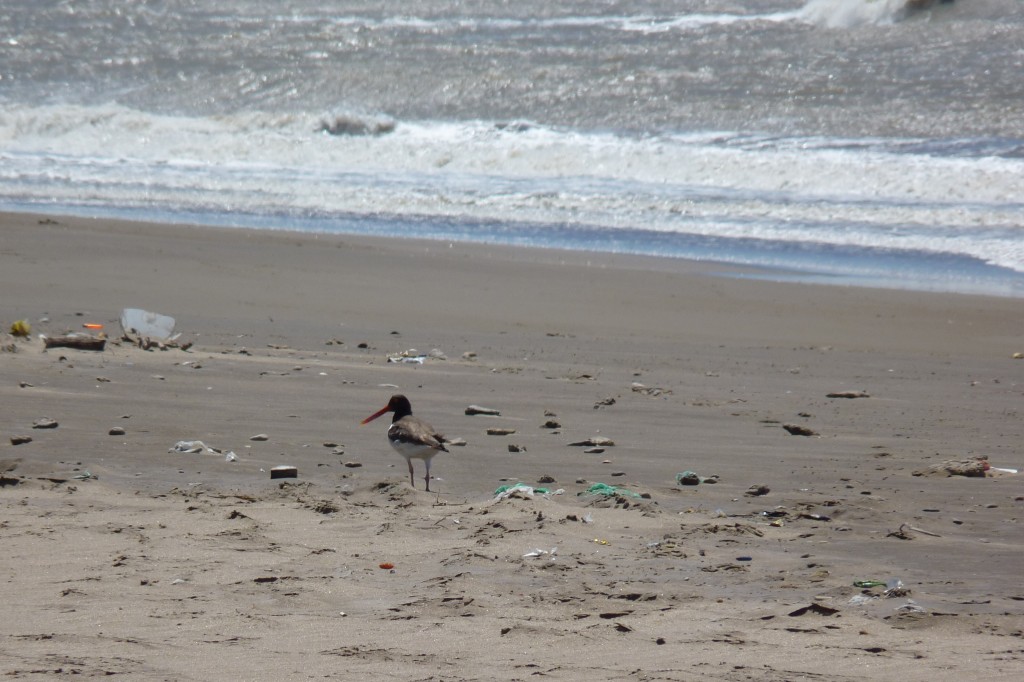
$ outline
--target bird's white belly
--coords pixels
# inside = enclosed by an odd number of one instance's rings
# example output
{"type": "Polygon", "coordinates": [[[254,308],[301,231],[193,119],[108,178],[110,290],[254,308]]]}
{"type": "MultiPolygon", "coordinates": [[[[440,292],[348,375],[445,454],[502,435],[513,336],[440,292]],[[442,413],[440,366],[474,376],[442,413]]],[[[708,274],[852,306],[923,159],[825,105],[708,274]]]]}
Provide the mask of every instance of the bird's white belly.
{"type": "Polygon", "coordinates": [[[389,439],[392,447],[406,459],[430,459],[438,450],[428,445],[405,442],[393,439],[389,439]]]}

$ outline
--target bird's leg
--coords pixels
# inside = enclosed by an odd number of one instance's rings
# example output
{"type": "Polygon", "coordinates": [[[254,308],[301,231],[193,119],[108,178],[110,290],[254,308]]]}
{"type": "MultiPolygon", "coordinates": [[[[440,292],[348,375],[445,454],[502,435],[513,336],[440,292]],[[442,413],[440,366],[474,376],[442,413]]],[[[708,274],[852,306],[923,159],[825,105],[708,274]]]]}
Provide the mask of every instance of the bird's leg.
{"type": "Polygon", "coordinates": [[[425,460],[426,469],[425,478],[424,476],[426,486],[425,488],[427,492],[429,492],[430,472],[430,458],[425,460]]]}
{"type": "Polygon", "coordinates": [[[408,459],[407,461],[410,478],[411,487],[415,488],[414,477],[414,471],[411,459],[408,459]]]}

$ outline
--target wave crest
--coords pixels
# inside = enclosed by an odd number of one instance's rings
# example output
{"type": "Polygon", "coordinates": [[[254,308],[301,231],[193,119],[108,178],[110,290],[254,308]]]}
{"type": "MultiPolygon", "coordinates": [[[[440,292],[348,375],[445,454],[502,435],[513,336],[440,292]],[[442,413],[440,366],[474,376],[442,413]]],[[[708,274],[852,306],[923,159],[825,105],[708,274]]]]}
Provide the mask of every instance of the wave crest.
{"type": "Polygon", "coordinates": [[[881,25],[895,23],[918,11],[925,10],[939,4],[951,4],[954,0],[810,0],[798,14],[803,21],[831,28],[850,28],[862,25],[881,25]]]}

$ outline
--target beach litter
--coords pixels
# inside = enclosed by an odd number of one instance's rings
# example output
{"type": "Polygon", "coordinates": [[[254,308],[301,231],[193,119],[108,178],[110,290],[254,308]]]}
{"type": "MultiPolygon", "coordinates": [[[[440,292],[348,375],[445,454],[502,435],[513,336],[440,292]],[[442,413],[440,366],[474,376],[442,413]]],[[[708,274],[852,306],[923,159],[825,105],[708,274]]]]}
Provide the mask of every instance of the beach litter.
{"type": "Polygon", "coordinates": [[[569,443],[568,446],[587,447],[610,447],[615,446],[614,441],[609,438],[599,436],[595,436],[585,440],[569,443]]]}
{"type": "Polygon", "coordinates": [[[427,358],[425,355],[413,356],[389,356],[387,360],[388,363],[403,364],[424,364],[427,358]]]}
{"type": "Polygon", "coordinates": [[[819,434],[811,429],[800,425],[788,424],[784,424],[783,427],[789,434],[796,436],[806,436],[804,437],[818,436],[819,434]]]}
{"type": "Polygon", "coordinates": [[[557,552],[557,547],[553,547],[549,550],[539,548],[536,548],[529,552],[522,554],[523,558],[533,558],[548,557],[551,562],[555,560],[557,552]]]}
{"type": "Polygon", "coordinates": [[[950,477],[954,476],[973,477],[985,477],[990,468],[987,456],[977,456],[954,460],[948,460],[932,466],[927,469],[913,472],[912,476],[920,476],[937,475],[950,477]]]}
{"type": "Polygon", "coordinates": [[[193,345],[191,341],[180,344],[176,341],[182,334],[174,334],[174,328],[176,323],[174,318],[154,312],[133,308],[124,308],[120,317],[123,339],[144,350],[151,351],[154,347],[162,351],[172,348],[187,350],[193,345]]]}
{"type": "Polygon", "coordinates": [[[887,537],[895,537],[904,540],[911,540],[915,538],[910,532],[914,532],[934,537],[942,537],[940,534],[929,531],[904,523],[903,522],[897,530],[891,531],[887,534],[887,537]]]}
{"type": "Polygon", "coordinates": [[[136,308],[124,308],[120,317],[120,325],[125,335],[134,335],[141,338],[147,337],[162,340],[171,340],[175,325],[175,318],[136,308]]]}
{"type": "Polygon", "coordinates": [[[895,608],[894,610],[899,611],[910,613],[926,613],[925,609],[920,606],[913,601],[908,599],[906,603],[902,605],[895,608]]]}
{"type": "Polygon", "coordinates": [[[179,441],[167,451],[169,452],[192,453],[207,453],[220,454],[220,451],[210,447],[200,440],[193,441],[179,441]]]}
{"type": "Polygon", "coordinates": [[[31,326],[28,320],[18,320],[11,324],[9,332],[12,336],[26,338],[31,334],[31,326]]]}
{"type": "Polygon", "coordinates": [[[585,491],[578,493],[578,495],[590,494],[608,496],[624,496],[640,498],[641,494],[629,490],[622,487],[609,485],[601,482],[597,482],[588,487],[585,491]]]}
{"type": "Polygon", "coordinates": [[[890,598],[903,597],[908,595],[912,592],[908,587],[907,589],[899,578],[894,578],[887,581],[885,590],[883,593],[885,597],[890,598]]]}
{"type": "Polygon", "coordinates": [[[638,382],[633,382],[631,385],[631,392],[638,393],[650,397],[658,397],[664,395],[671,395],[673,391],[660,387],[650,387],[638,382]]]}
{"type": "Polygon", "coordinates": [[[199,440],[185,441],[183,440],[178,442],[167,451],[190,454],[210,454],[223,455],[226,461],[232,462],[238,459],[234,452],[231,451],[225,452],[219,449],[208,446],[203,441],[199,440]]]}
{"type": "Polygon", "coordinates": [[[701,483],[711,484],[715,484],[719,482],[719,475],[714,475],[707,477],[702,477],[694,471],[689,470],[676,474],[675,478],[678,485],[689,486],[695,486],[701,483]]]}
{"type": "Polygon", "coordinates": [[[465,415],[470,416],[479,415],[500,416],[500,411],[497,409],[485,407],[477,405],[470,405],[465,408],[465,415]]]}
{"type": "Polygon", "coordinates": [[[443,360],[447,360],[447,356],[443,352],[438,349],[433,349],[428,353],[422,353],[414,349],[409,349],[398,354],[389,356],[387,360],[388,363],[405,364],[424,364],[428,359],[443,360]]]}
{"type": "Polygon", "coordinates": [[[497,488],[494,494],[496,499],[500,500],[514,497],[524,499],[529,499],[537,495],[547,496],[564,494],[564,489],[558,489],[554,490],[543,487],[536,487],[521,483],[514,483],[516,484],[504,485],[497,488]]]}

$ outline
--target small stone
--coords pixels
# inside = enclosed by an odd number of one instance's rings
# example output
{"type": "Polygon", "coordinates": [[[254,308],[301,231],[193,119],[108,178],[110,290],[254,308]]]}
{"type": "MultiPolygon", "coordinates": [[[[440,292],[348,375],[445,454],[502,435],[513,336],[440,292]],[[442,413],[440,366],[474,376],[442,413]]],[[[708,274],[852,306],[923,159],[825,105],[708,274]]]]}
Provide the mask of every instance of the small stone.
{"type": "Polygon", "coordinates": [[[762,496],[767,494],[770,492],[770,488],[768,486],[761,484],[755,484],[750,487],[745,493],[745,495],[750,496],[762,496]]]}
{"type": "Polygon", "coordinates": [[[518,453],[527,451],[525,447],[520,445],[510,443],[507,447],[508,447],[508,452],[513,453],[518,453]]]}
{"type": "Polygon", "coordinates": [[[626,475],[626,472],[618,471],[610,473],[610,476],[615,477],[621,477],[626,475]]]}
{"type": "Polygon", "coordinates": [[[826,397],[831,398],[839,398],[848,399],[867,398],[871,396],[865,391],[841,391],[837,392],[828,393],[826,397]]]}
{"type": "Polygon", "coordinates": [[[28,436],[20,435],[14,435],[10,437],[10,441],[12,445],[19,445],[28,443],[32,442],[32,438],[28,436]]]}
{"type": "Polygon", "coordinates": [[[121,436],[125,435],[126,431],[123,427],[113,427],[108,431],[108,435],[115,436],[121,436]]]}
{"type": "Polygon", "coordinates": [[[253,441],[265,441],[269,440],[269,436],[265,434],[258,434],[253,436],[248,440],[253,441]]]}
{"type": "Polygon", "coordinates": [[[602,454],[605,450],[604,448],[596,447],[592,447],[584,450],[583,452],[586,454],[602,454]]]}
{"type": "Polygon", "coordinates": [[[538,484],[548,484],[555,483],[556,479],[549,475],[543,475],[538,478],[538,484]]]}
{"type": "Polygon", "coordinates": [[[607,397],[601,400],[600,400],[593,405],[594,409],[598,409],[609,406],[614,405],[616,402],[615,398],[611,397],[607,397]]]}
{"type": "Polygon", "coordinates": [[[516,431],[515,429],[507,428],[488,428],[485,432],[489,435],[501,436],[514,434],[516,431]]]}
{"type": "Polygon", "coordinates": [[[541,428],[554,429],[561,428],[561,424],[554,420],[548,420],[543,424],[542,423],[541,428]]]}
{"type": "Polygon", "coordinates": [[[50,418],[41,418],[34,421],[33,424],[33,429],[54,429],[58,427],[58,422],[50,418]]]}
{"type": "Polygon", "coordinates": [[[323,447],[330,448],[335,448],[339,447],[339,444],[335,442],[329,441],[327,441],[323,443],[323,447]]]}
{"type": "Polygon", "coordinates": [[[286,478],[297,478],[297,468],[293,466],[283,465],[272,467],[270,474],[271,479],[286,478]]]}
{"type": "Polygon", "coordinates": [[[348,468],[359,468],[363,466],[360,462],[350,461],[344,463],[344,466],[348,468]]]}
{"type": "Polygon", "coordinates": [[[817,436],[819,434],[811,429],[803,426],[790,424],[784,424],[783,427],[786,431],[792,435],[799,436],[817,436]]]}
{"type": "Polygon", "coordinates": [[[457,437],[446,441],[446,445],[451,446],[459,447],[463,447],[467,445],[467,441],[461,437],[457,437]]]}

